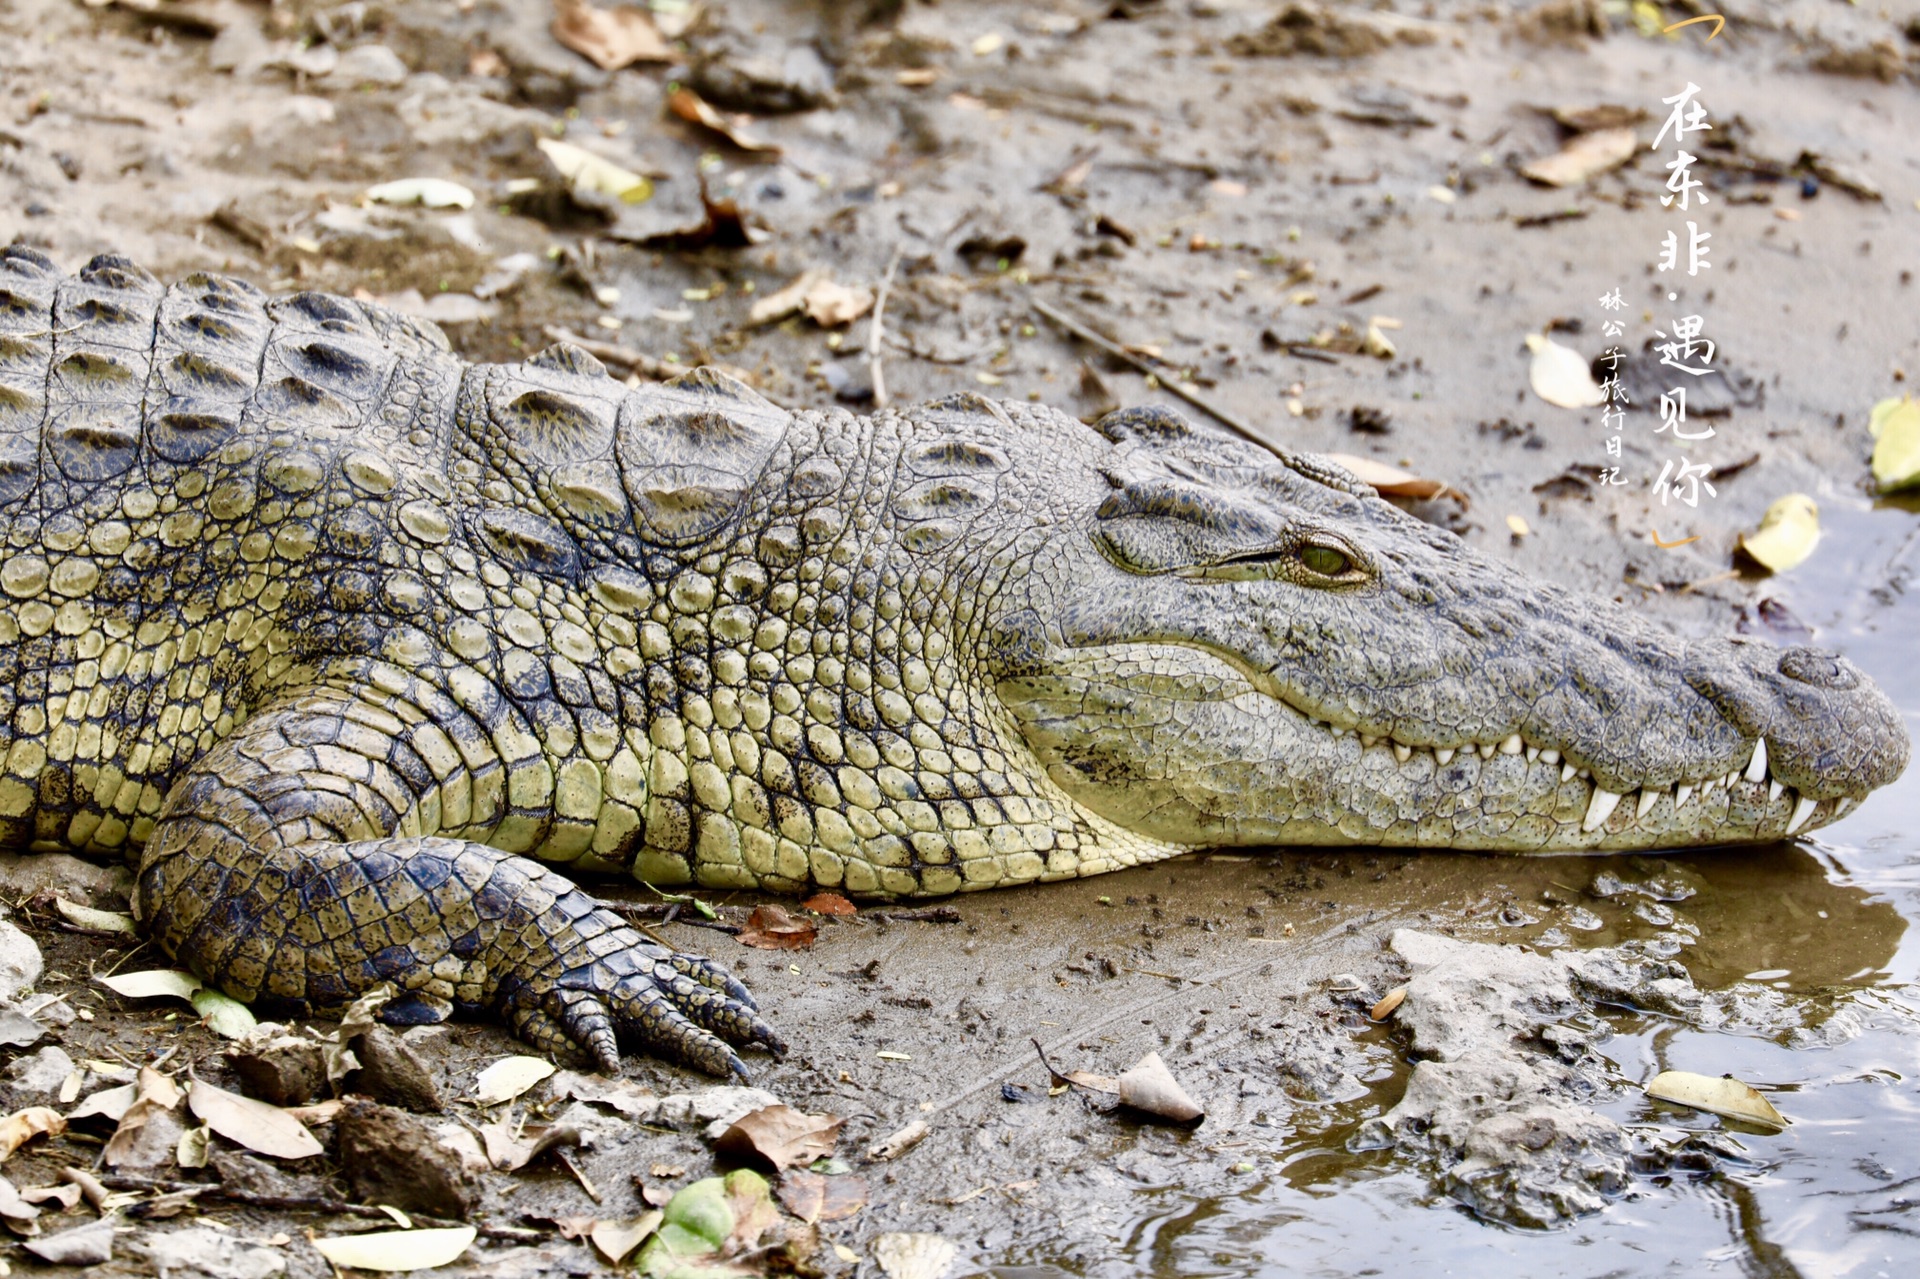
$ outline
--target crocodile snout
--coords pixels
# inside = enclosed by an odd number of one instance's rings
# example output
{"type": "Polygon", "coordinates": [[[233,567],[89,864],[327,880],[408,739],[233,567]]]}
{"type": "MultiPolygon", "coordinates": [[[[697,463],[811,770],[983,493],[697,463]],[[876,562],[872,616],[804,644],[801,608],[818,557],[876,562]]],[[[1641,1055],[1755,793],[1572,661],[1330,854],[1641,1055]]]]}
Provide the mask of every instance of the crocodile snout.
{"type": "Polygon", "coordinates": [[[1898,778],[1910,760],[1911,739],[1892,700],[1847,659],[1829,651],[1807,646],[1779,649],[1752,637],[1735,637],[1690,649],[1687,682],[1711,702],[1765,759],[1764,771],[1808,799],[1857,798],[1898,778]]]}

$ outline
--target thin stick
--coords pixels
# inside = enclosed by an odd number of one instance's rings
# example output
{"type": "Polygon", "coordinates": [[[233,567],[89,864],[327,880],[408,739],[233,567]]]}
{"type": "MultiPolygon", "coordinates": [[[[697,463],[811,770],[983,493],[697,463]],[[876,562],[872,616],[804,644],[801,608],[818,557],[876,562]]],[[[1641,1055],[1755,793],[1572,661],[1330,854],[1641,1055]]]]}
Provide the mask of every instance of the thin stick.
{"type": "Polygon", "coordinates": [[[873,405],[876,410],[885,408],[889,402],[882,369],[882,349],[885,307],[894,277],[902,255],[902,247],[896,246],[891,254],[877,293],[868,336],[868,359],[873,405]]]}
{"type": "Polygon", "coordinates": [[[1091,344],[1132,367],[1145,376],[1155,379],[1164,389],[1209,414],[1246,440],[1279,454],[1279,450],[1247,424],[1194,391],[1188,389],[1178,382],[1165,379],[1161,370],[1039,299],[1032,299],[1031,304],[1038,313],[1073,336],[1091,344]]]}
{"type": "MultiPolygon", "coordinates": [[[[117,1190],[145,1191],[158,1194],[197,1191],[199,1199],[221,1201],[252,1207],[288,1211],[305,1211],[389,1221],[389,1214],[380,1208],[350,1203],[323,1196],[281,1196],[255,1193],[215,1184],[143,1179],[129,1176],[109,1175],[99,1179],[106,1187],[117,1190]]],[[[549,1237],[549,1232],[525,1228],[479,1225],[475,1228],[483,1237],[520,1242],[536,1241],[549,1237]]],[[[419,1213],[409,1213],[412,1219],[434,1225],[456,1225],[465,1223],[419,1213]]]]}

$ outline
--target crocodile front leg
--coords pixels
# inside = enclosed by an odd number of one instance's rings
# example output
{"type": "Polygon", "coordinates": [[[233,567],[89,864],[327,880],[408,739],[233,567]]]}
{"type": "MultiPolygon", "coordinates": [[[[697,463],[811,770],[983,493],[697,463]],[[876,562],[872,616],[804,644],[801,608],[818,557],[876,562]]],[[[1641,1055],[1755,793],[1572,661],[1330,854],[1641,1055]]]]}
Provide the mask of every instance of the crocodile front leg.
{"type": "Polygon", "coordinates": [[[617,1070],[622,1039],[716,1074],[746,1073],[731,1044],[784,1048],[742,985],[718,963],[652,943],[561,875],[532,860],[469,840],[404,833],[418,796],[408,778],[406,743],[369,726],[391,718],[345,693],[319,688],[257,716],[199,760],[172,791],[142,858],[136,907],[161,949],[199,976],[239,999],[296,1015],[337,1010],[374,984],[391,980],[404,994],[386,1009],[386,1020],[402,1024],[441,1020],[454,1009],[495,1011],[526,1040],[551,1053],[580,1045],[606,1070],[617,1070]]]}

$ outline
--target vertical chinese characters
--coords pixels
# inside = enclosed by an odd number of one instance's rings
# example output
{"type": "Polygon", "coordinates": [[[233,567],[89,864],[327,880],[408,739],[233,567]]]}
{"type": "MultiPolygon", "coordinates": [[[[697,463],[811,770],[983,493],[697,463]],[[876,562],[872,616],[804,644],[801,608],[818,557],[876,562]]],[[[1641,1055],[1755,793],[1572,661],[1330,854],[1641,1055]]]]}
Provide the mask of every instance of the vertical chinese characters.
{"type": "MultiPolygon", "coordinates": [[[[1698,159],[1684,148],[1690,135],[1712,131],[1705,108],[1696,100],[1700,87],[1689,82],[1680,93],[1662,100],[1671,110],[1651,148],[1657,151],[1671,134],[1677,155],[1665,167],[1669,175],[1661,205],[1683,212],[1711,202],[1703,184],[1692,176],[1691,167],[1698,159]]],[[[1705,321],[1701,315],[1685,315],[1654,331],[1662,341],[1656,348],[1660,366],[1696,378],[1707,375],[1717,350],[1715,344],[1703,336],[1705,321]]],[[[1685,220],[1685,239],[1678,229],[1668,229],[1661,244],[1658,271],[1665,273],[1683,270],[1690,279],[1709,269],[1711,233],[1701,230],[1696,220],[1685,220]]],[[[1669,455],[1654,486],[1663,506],[1675,500],[1697,509],[1702,488],[1709,497],[1717,496],[1706,465],[1669,455]]],[[[1660,422],[1654,434],[1669,433],[1675,442],[1693,442],[1713,437],[1713,428],[1687,429],[1686,377],[1660,396],[1660,422]]],[[[1678,292],[1669,291],[1668,301],[1678,301],[1678,292]]]]}

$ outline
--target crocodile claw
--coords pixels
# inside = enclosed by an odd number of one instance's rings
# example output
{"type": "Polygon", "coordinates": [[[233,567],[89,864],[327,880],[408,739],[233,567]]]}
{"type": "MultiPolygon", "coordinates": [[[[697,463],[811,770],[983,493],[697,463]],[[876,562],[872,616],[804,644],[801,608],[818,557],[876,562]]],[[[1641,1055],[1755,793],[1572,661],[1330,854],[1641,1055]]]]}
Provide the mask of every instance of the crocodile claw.
{"type": "Polygon", "coordinates": [[[722,964],[702,956],[674,951],[647,938],[607,909],[591,904],[584,914],[575,912],[587,894],[577,890],[558,899],[538,930],[547,936],[548,962],[502,976],[495,999],[517,1034],[537,1047],[557,1055],[576,1048],[587,1052],[604,1072],[617,1073],[623,1042],[718,1076],[749,1077],[735,1047],[757,1046],[779,1055],[786,1044],[760,1016],[749,992],[722,964]]]}

